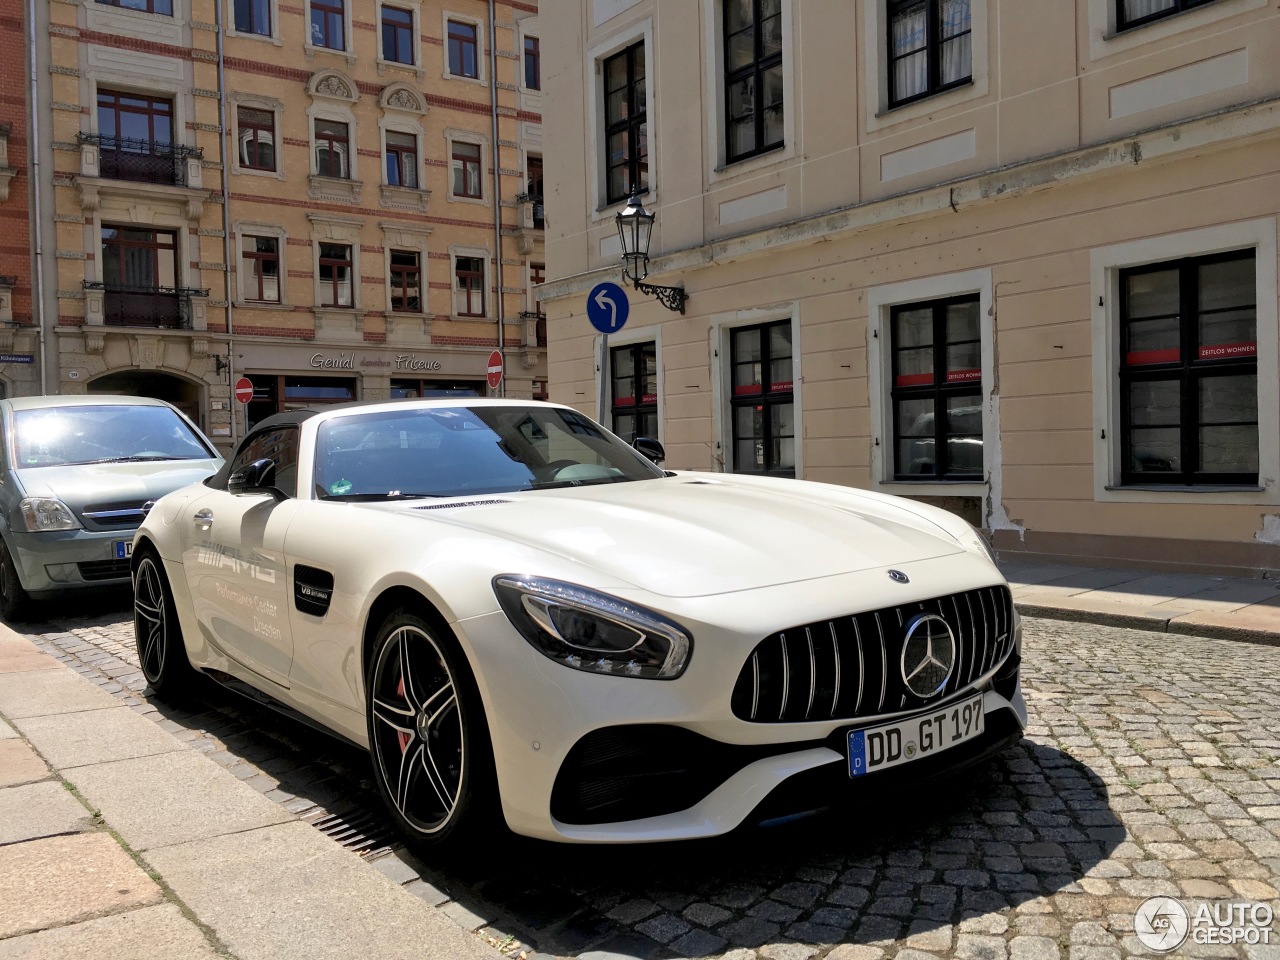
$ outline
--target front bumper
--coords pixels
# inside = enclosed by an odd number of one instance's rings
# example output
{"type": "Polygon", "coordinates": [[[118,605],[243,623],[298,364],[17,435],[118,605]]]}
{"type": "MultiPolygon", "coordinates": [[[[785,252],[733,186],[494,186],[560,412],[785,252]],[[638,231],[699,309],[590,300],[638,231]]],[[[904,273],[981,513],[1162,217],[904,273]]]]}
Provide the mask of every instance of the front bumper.
{"type": "Polygon", "coordinates": [[[125,585],[131,581],[127,552],[132,545],[135,529],[104,531],[75,530],[51,532],[29,532],[10,529],[5,536],[23,589],[33,598],[46,599],[69,591],[125,585]],[[127,544],[125,557],[118,556],[118,544],[127,544]]]}
{"type": "MultiPolygon", "coordinates": [[[[1020,626],[1011,653],[965,688],[939,700],[938,705],[982,691],[985,732],[980,737],[890,770],[851,780],[843,744],[848,731],[896,720],[920,711],[811,722],[754,723],[736,717],[731,702],[735,678],[771,622],[790,613],[778,610],[774,589],[736,596],[733,611],[691,603],[682,611],[662,610],[690,627],[696,643],[686,674],[672,681],[637,680],[575,671],[545,658],[523,640],[500,612],[454,624],[472,661],[486,710],[504,814],[516,833],[552,840],[601,843],[646,842],[707,837],[727,833],[741,825],[804,813],[891,782],[945,774],[994,754],[1020,738],[1028,720],[1019,684],[1020,626]]],[[[786,587],[792,609],[819,610],[810,598],[795,599],[801,587],[786,587]]],[[[832,606],[859,592],[840,589],[823,601],[832,606]]]]}

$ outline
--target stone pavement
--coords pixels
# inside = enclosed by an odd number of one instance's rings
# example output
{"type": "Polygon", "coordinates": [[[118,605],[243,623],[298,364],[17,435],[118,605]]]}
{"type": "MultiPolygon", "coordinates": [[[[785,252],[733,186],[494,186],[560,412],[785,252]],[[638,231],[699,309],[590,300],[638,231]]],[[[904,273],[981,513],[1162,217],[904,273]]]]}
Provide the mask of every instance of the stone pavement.
{"type": "MultiPolygon", "coordinates": [[[[1134,938],[1133,911],[1149,895],[1174,895],[1189,903],[1257,903],[1280,909],[1280,650],[1194,636],[1156,637],[1185,617],[1223,615],[1205,629],[1230,628],[1230,609],[1250,610],[1247,640],[1280,638],[1262,582],[1010,565],[1007,571],[1023,612],[1054,613],[1076,620],[1027,619],[1024,680],[1031,719],[1026,741],[949,790],[900,797],[799,827],[696,845],[600,850],[514,840],[501,859],[470,877],[442,874],[381,841],[362,847],[363,859],[327,838],[313,802],[363,804],[361,757],[324,747],[257,708],[213,705],[205,715],[174,711],[143,696],[127,609],[21,627],[29,640],[0,628],[0,957],[43,957],[495,957],[486,940],[507,953],[592,960],[713,956],[727,960],[1105,960],[1151,954],[1134,938]]],[[[1186,944],[1173,955],[1280,960],[1280,930],[1270,944],[1186,944]]]]}

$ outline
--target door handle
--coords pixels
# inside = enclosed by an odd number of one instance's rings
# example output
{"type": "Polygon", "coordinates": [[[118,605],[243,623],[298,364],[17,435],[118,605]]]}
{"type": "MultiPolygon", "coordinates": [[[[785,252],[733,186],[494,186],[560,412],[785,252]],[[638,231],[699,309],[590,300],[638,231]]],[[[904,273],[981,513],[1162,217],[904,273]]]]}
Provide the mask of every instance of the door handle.
{"type": "Polygon", "coordinates": [[[213,520],[213,514],[211,510],[207,508],[202,508],[193,515],[193,521],[198,525],[202,525],[207,526],[212,524],[213,520]]]}

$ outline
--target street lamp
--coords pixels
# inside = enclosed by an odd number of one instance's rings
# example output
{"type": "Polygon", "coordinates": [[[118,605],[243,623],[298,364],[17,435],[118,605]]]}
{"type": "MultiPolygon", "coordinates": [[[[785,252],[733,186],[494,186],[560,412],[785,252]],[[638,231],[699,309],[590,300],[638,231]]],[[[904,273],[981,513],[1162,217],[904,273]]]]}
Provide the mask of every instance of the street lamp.
{"type": "Polygon", "coordinates": [[[669,309],[683,314],[687,297],[683,288],[649,284],[642,282],[648,273],[649,258],[648,254],[655,215],[646,211],[638,193],[633,193],[625,209],[615,215],[623,253],[623,278],[630,281],[636,290],[654,296],[669,309]]]}

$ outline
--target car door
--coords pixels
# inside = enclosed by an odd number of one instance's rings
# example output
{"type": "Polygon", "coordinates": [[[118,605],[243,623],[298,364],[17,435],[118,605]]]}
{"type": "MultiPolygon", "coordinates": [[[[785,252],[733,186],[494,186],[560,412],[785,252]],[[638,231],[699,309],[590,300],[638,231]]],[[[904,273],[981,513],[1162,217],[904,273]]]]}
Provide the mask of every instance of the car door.
{"type": "Polygon", "coordinates": [[[256,461],[269,458],[276,463],[275,489],[232,494],[223,479],[206,494],[185,503],[179,521],[183,526],[183,563],[190,587],[193,606],[202,632],[224,655],[278,685],[286,688],[294,650],[287,605],[284,548],[286,533],[297,508],[296,493],[298,430],[295,424],[262,429],[245,438],[224,476],[230,477],[256,461]]]}

